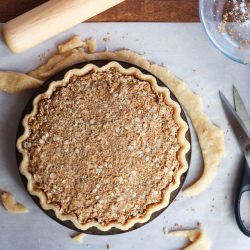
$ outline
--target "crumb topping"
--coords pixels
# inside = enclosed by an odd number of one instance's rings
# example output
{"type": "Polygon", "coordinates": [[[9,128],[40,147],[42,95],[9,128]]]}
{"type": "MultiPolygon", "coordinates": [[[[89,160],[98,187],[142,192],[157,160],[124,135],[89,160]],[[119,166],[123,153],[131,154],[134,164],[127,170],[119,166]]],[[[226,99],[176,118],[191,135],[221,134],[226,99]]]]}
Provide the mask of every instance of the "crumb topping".
{"type": "Polygon", "coordinates": [[[155,92],[150,82],[139,79],[135,76],[122,74],[115,67],[104,70],[96,69],[83,76],[72,76],[66,86],[57,87],[50,98],[44,98],[39,101],[37,114],[29,119],[30,136],[23,142],[23,146],[29,157],[28,171],[32,174],[34,188],[44,192],[47,197],[47,202],[60,206],[60,214],[75,214],[79,222],[83,224],[94,221],[104,225],[114,222],[125,224],[129,218],[143,216],[149,206],[161,202],[166,189],[173,180],[173,176],[180,166],[176,155],[180,147],[177,138],[179,126],[173,118],[174,108],[167,103],[163,95],[155,92]]]}
{"type": "Polygon", "coordinates": [[[250,2],[245,0],[228,0],[224,5],[222,11],[222,21],[219,23],[218,30],[221,33],[226,33],[228,37],[231,41],[237,42],[239,46],[239,48],[250,46],[250,40],[248,34],[249,34],[250,22],[250,2]]]}

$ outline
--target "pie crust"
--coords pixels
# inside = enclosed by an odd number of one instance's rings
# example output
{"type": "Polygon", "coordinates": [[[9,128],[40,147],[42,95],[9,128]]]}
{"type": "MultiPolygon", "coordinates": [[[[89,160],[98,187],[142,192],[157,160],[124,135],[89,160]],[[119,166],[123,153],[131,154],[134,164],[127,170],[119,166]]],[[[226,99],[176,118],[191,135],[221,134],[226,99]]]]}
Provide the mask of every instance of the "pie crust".
{"type": "MultiPolygon", "coordinates": [[[[188,165],[186,158],[186,154],[190,148],[189,142],[186,140],[185,136],[189,126],[186,123],[181,117],[181,109],[178,103],[177,103],[170,98],[169,90],[165,87],[159,87],[156,82],[156,80],[153,76],[142,74],[138,69],[134,68],[124,69],[121,65],[116,62],[112,62],[100,68],[90,63],[81,69],[74,69],[69,71],[65,76],[63,80],[52,82],[46,92],[37,96],[36,97],[33,102],[33,108],[32,112],[24,117],[23,122],[24,131],[23,135],[18,138],[17,143],[17,150],[21,153],[23,158],[20,167],[20,172],[27,178],[28,182],[27,187],[29,192],[39,198],[41,206],[46,210],[51,209],[53,210],[58,218],[63,221],[68,220],[72,221],[75,226],[81,230],[85,230],[93,226],[98,228],[99,230],[106,231],[114,227],[122,230],[126,230],[132,227],[136,223],[143,223],[148,221],[153,213],[167,206],[168,205],[171,193],[179,187],[180,183],[180,178],[183,173],[187,171],[188,165]],[[159,98],[168,107],[172,107],[172,116],[173,122],[179,127],[176,131],[176,140],[178,144],[178,149],[174,153],[175,157],[178,162],[178,166],[172,171],[168,170],[167,174],[170,176],[171,181],[169,181],[165,187],[156,192],[160,193],[161,200],[146,205],[142,213],[137,213],[134,217],[131,213],[124,222],[113,221],[100,223],[92,218],[92,220],[82,223],[79,219],[76,214],[72,212],[67,214],[61,212],[61,206],[54,202],[48,202],[49,199],[46,192],[36,187],[35,174],[29,171],[29,167],[32,163],[30,153],[24,145],[31,135],[30,119],[35,119],[35,118],[39,111],[39,106],[42,101],[45,100],[51,99],[58,89],[66,88],[73,77],[83,77],[94,72],[105,72],[113,69],[125,76],[129,76],[133,77],[139,81],[149,84],[156,100],[159,98]]],[[[165,166],[158,166],[163,169],[165,166]]],[[[149,163],[157,165],[152,162],[149,163]]],[[[148,176],[151,177],[153,180],[153,176],[148,176]]]]}

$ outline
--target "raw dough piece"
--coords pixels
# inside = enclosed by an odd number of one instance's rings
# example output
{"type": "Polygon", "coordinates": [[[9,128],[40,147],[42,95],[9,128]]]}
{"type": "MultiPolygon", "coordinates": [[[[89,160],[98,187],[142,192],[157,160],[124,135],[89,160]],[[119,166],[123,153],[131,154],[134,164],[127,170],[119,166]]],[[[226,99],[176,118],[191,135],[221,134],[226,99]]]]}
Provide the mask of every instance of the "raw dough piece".
{"type": "MultiPolygon", "coordinates": [[[[51,57],[48,62],[29,73],[30,76],[44,81],[58,72],[72,65],[82,62],[93,60],[109,59],[110,60],[119,60],[134,64],[147,70],[156,76],[167,85],[187,111],[190,117],[198,137],[204,161],[204,168],[202,176],[192,185],[185,190],[186,194],[193,196],[198,194],[203,191],[209,186],[216,175],[218,166],[222,157],[225,155],[225,148],[223,131],[212,123],[202,109],[202,102],[201,98],[190,90],[187,84],[182,81],[175,76],[166,68],[156,64],[152,64],[140,55],[128,50],[123,50],[111,52],[106,51],[104,52],[91,53],[89,54],[85,52],[85,48],[82,47],[73,49],[60,54],[56,54],[51,57]]],[[[21,84],[19,90],[23,90],[21,84]]]]}
{"type": "Polygon", "coordinates": [[[89,52],[92,53],[94,53],[96,51],[97,45],[96,40],[92,38],[87,40],[86,41],[87,47],[89,52]]]}
{"type": "Polygon", "coordinates": [[[26,74],[16,72],[4,71],[0,71],[0,91],[2,91],[8,93],[15,93],[30,89],[36,88],[40,86],[43,82],[26,74]]]}
{"type": "Polygon", "coordinates": [[[73,49],[76,48],[80,47],[87,48],[87,40],[86,42],[82,41],[80,37],[79,36],[75,36],[73,37],[69,40],[66,42],[59,45],[58,46],[58,52],[61,53],[65,53],[65,52],[73,49]]]}
{"type": "Polygon", "coordinates": [[[79,234],[78,234],[72,237],[73,240],[79,243],[82,243],[83,238],[87,237],[86,236],[86,234],[85,233],[81,233],[79,234]]]}
{"type": "Polygon", "coordinates": [[[27,213],[29,210],[21,204],[16,202],[16,201],[13,195],[7,192],[3,192],[1,195],[1,198],[3,205],[7,211],[14,213],[27,213]]]}
{"type": "Polygon", "coordinates": [[[189,230],[173,231],[168,233],[167,235],[171,236],[184,237],[188,238],[192,243],[190,244],[186,247],[181,250],[209,250],[211,247],[211,243],[210,241],[204,232],[199,229],[192,229],[194,230],[189,230]]]}

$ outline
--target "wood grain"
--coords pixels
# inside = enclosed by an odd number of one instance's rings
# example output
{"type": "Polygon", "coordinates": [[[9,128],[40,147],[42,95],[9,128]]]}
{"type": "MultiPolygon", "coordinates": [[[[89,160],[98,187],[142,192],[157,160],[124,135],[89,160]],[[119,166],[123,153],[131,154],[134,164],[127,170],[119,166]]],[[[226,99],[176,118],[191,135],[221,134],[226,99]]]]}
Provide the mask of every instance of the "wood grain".
{"type": "MultiPolygon", "coordinates": [[[[117,6],[102,13],[90,19],[89,21],[94,22],[162,22],[199,22],[198,7],[198,0],[126,0],[126,1],[117,6]]],[[[9,0],[7,1],[0,1],[0,22],[6,22],[11,19],[45,2],[45,0],[9,0]]]]}

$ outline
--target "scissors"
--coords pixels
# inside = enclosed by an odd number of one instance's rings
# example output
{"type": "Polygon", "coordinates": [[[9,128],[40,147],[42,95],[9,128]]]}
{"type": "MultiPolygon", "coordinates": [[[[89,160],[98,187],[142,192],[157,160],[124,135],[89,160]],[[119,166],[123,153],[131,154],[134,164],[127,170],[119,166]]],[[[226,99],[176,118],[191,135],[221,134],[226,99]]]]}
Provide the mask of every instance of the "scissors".
{"type": "Polygon", "coordinates": [[[227,117],[242,149],[244,156],[244,166],[238,192],[236,197],[235,206],[235,215],[237,223],[240,229],[246,236],[250,237],[250,229],[246,228],[241,217],[240,210],[240,206],[241,198],[244,192],[250,191],[250,118],[246,108],[235,86],[233,88],[234,104],[235,108],[231,105],[222,92],[218,91],[227,117]]]}

